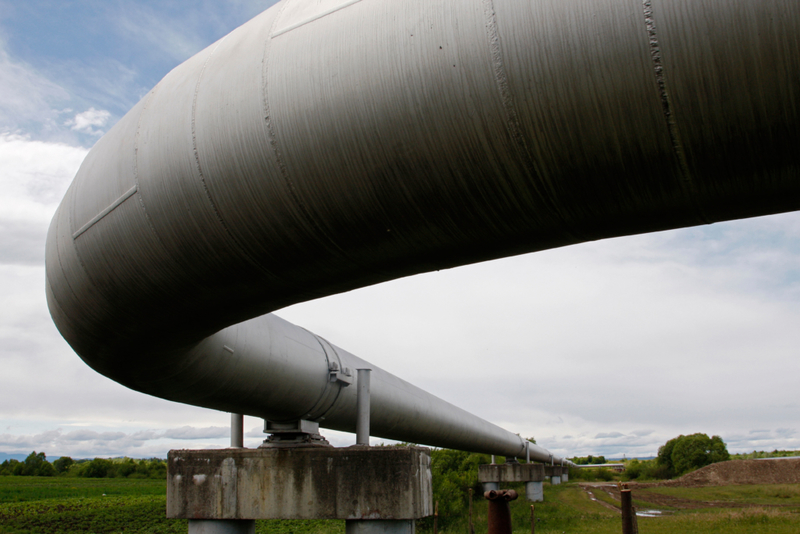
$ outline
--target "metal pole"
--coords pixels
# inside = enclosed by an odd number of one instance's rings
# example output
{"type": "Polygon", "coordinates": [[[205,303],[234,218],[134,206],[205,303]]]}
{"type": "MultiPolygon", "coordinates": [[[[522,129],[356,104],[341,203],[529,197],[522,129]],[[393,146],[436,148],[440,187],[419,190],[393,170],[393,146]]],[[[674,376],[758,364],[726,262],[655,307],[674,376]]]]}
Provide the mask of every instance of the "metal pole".
{"type": "Polygon", "coordinates": [[[535,505],[531,505],[530,509],[531,529],[531,534],[535,534],[535,505]]]}
{"type": "Polygon", "coordinates": [[[357,369],[357,409],[356,432],[356,445],[362,445],[369,446],[370,426],[370,375],[371,369],[357,369]]]}
{"type": "Polygon", "coordinates": [[[622,534],[634,534],[633,521],[632,502],[631,489],[621,489],[620,494],[621,507],[622,529],[622,534]]]}
{"type": "Polygon", "coordinates": [[[231,448],[244,448],[244,443],[243,439],[244,435],[244,414],[239,414],[231,413],[231,448]]]}
{"type": "Polygon", "coordinates": [[[530,442],[527,442],[526,445],[526,463],[530,463],[530,442]]]}

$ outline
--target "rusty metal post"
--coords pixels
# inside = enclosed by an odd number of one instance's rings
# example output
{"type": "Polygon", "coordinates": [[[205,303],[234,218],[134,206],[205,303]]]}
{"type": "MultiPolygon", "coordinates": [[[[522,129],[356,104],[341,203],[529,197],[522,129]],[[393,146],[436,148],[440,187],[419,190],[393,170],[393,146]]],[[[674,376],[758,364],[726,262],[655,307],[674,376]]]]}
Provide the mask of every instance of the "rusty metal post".
{"type": "Polygon", "coordinates": [[[435,506],[434,514],[433,527],[433,534],[438,534],[438,501],[436,501],[435,506]]]}
{"type": "Polygon", "coordinates": [[[530,509],[531,527],[531,534],[535,534],[535,505],[531,505],[530,509]]]}
{"type": "Polygon", "coordinates": [[[513,490],[504,490],[496,491],[492,490],[485,493],[484,496],[489,501],[488,512],[488,527],[487,534],[512,534],[512,527],[509,502],[516,499],[518,496],[517,492],[513,490]]]}
{"type": "Polygon", "coordinates": [[[621,511],[622,523],[622,534],[635,534],[633,523],[632,497],[630,489],[625,488],[620,490],[621,511]]]}

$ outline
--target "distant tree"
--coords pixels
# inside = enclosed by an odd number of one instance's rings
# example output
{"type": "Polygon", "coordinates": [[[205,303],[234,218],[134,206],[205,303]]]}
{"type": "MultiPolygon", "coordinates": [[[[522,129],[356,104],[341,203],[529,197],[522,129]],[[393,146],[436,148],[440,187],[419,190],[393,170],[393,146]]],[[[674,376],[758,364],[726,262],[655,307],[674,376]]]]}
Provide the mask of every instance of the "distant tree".
{"type": "Polygon", "coordinates": [[[73,459],[69,457],[63,456],[53,461],[53,466],[55,470],[58,474],[66,473],[69,469],[74,463],[73,459]]]}
{"type": "Polygon", "coordinates": [[[657,463],[662,466],[668,469],[671,477],[675,473],[672,457],[672,453],[677,442],[685,436],[679,435],[678,437],[668,440],[664,445],[659,448],[657,456],[657,463]]]}
{"type": "Polygon", "coordinates": [[[0,465],[0,476],[9,476],[13,474],[13,466],[11,463],[12,460],[5,460],[0,465]]]}
{"type": "Polygon", "coordinates": [[[80,476],[92,478],[98,478],[113,477],[113,464],[109,459],[96,458],[91,461],[83,464],[80,472],[80,476]]]}
{"type": "Polygon", "coordinates": [[[659,448],[657,460],[658,464],[667,468],[672,476],[682,475],[712,463],[729,460],[730,456],[725,444],[719,436],[709,438],[707,434],[696,433],[687,436],[681,435],[668,441],[665,445],[659,448]]]}
{"type": "Polygon", "coordinates": [[[46,456],[44,452],[38,453],[38,454],[34,451],[25,459],[21,474],[25,476],[54,476],[56,473],[52,465],[46,460],[46,456]]]}

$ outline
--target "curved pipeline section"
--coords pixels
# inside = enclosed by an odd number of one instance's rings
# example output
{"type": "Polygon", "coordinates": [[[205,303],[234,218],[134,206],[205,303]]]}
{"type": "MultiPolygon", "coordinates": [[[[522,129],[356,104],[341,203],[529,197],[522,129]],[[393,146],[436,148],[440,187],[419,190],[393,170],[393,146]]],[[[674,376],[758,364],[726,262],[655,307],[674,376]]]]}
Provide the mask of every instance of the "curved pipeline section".
{"type": "MultiPolygon", "coordinates": [[[[173,70],[91,150],[54,217],[47,239],[47,296],[52,317],[64,337],[89,366],[131,388],[172,400],[278,420],[308,417],[342,430],[354,429],[354,388],[343,387],[333,363],[354,369],[361,360],[267,313],[291,304],[418,273],[603,238],[800,209],[798,102],[800,91],[800,6],[796,0],[474,0],[470,1],[284,0],[173,70]]],[[[372,427],[375,436],[506,455],[521,455],[522,440],[378,370],[375,375],[372,427]]]]}

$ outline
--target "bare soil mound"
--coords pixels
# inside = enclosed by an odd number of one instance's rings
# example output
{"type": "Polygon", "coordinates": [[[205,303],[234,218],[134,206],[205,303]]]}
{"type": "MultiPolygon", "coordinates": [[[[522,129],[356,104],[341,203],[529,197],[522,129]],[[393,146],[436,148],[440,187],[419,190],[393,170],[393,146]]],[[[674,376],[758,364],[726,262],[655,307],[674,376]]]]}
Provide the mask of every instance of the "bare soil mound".
{"type": "Polygon", "coordinates": [[[795,459],[759,460],[733,460],[709,465],[673,481],[674,485],[685,486],[711,486],[754,484],[793,484],[800,483],[800,458],[795,459]]]}
{"type": "Polygon", "coordinates": [[[690,487],[759,484],[795,484],[800,483],[800,457],[790,459],[764,460],[734,460],[712,464],[685,475],[678,479],[661,483],[658,485],[690,487]]]}

